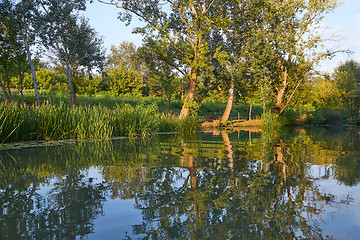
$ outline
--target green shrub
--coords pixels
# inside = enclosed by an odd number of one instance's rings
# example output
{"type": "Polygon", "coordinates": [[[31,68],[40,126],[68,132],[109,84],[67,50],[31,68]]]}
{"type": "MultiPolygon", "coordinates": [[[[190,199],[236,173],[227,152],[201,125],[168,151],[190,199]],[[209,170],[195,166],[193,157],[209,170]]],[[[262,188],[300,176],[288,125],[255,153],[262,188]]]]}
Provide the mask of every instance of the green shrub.
{"type": "Polygon", "coordinates": [[[171,114],[162,114],[160,117],[157,128],[158,128],[157,132],[172,132],[176,131],[179,119],[178,121],[178,119],[175,115],[171,114]]]}
{"type": "Polygon", "coordinates": [[[262,125],[264,128],[268,129],[275,128],[273,129],[280,128],[283,124],[282,119],[276,115],[276,114],[269,111],[267,111],[261,115],[262,125]]]}
{"type": "Polygon", "coordinates": [[[312,113],[309,116],[305,121],[305,124],[316,125],[321,125],[325,124],[330,125],[340,125],[344,123],[345,117],[346,115],[342,112],[338,110],[335,110],[323,108],[318,108],[320,109],[317,109],[312,113]]]}
{"type": "Polygon", "coordinates": [[[299,117],[300,116],[299,112],[296,111],[292,109],[286,109],[280,116],[280,122],[282,126],[285,126],[296,125],[296,121],[299,117]]]}

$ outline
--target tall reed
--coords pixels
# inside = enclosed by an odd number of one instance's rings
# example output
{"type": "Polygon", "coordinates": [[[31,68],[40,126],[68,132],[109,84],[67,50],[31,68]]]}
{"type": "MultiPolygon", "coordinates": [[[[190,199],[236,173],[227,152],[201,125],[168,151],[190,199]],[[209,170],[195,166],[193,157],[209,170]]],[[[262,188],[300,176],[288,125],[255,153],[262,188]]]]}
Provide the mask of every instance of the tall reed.
{"type": "Polygon", "coordinates": [[[133,136],[139,134],[143,136],[158,130],[158,123],[160,118],[160,114],[158,113],[158,109],[156,104],[146,105],[143,102],[138,104],[134,107],[129,104],[119,105],[112,111],[112,124],[114,127],[114,135],[119,136],[133,136]]]}
{"type": "Polygon", "coordinates": [[[158,132],[170,132],[179,131],[188,134],[192,134],[199,129],[200,124],[197,117],[191,117],[181,120],[171,114],[164,114],[160,113],[156,104],[146,104],[143,102],[133,106],[129,104],[116,105],[115,109],[111,110],[102,106],[77,106],[71,107],[61,102],[58,106],[45,103],[38,108],[12,104],[0,103],[0,142],[35,140],[66,139],[72,138],[85,139],[89,138],[104,139],[110,138],[113,136],[135,136],[139,135],[143,136],[158,132]]]}

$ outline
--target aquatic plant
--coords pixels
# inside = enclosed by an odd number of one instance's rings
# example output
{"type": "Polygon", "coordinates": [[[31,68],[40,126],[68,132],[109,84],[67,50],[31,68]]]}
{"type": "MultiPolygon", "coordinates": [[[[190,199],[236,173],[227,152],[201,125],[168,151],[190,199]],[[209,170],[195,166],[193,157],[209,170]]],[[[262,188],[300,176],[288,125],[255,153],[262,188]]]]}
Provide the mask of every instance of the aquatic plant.
{"type": "Polygon", "coordinates": [[[74,138],[79,139],[107,139],[116,136],[145,136],[157,132],[171,132],[178,131],[191,134],[195,133],[200,127],[199,118],[195,116],[180,120],[173,114],[164,114],[160,113],[156,104],[148,104],[141,102],[134,106],[127,104],[117,104],[113,110],[100,105],[90,106],[70,106],[62,102],[58,105],[53,105],[46,102],[38,108],[13,104],[0,103],[0,124],[1,128],[0,133],[0,142],[35,140],[66,139],[74,138]]]}
{"type": "Polygon", "coordinates": [[[271,128],[275,129],[281,127],[282,125],[281,118],[274,113],[271,112],[271,111],[267,111],[261,115],[261,119],[263,128],[269,129],[271,128]]]}
{"type": "Polygon", "coordinates": [[[201,125],[200,121],[201,119],[196,115],[192,115],[185,118],[181,119],[178,120],[177,127],[177,131],[178,131],[183,134],[193,134],[197,132],[200,129],[201,125]]]}

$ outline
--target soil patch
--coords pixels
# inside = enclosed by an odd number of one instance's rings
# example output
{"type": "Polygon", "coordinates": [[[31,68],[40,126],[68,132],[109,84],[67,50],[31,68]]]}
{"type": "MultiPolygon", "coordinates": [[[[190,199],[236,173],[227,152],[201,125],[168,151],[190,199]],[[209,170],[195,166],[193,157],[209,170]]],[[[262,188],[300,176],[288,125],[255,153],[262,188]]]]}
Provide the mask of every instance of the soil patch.
{"type": "Polygon", "coordinates": [[[233,120],[229,121],[225,124],[224,125],[220,124],[220,120],[208,121],[203,122],[202,124],[202,128],[205,129],[210,129],[222,127],[228,128],[237,127],[235,128],[255,127],[260,128],[262,125],[261,120],[257,119],[255,120],[233,120]]]}

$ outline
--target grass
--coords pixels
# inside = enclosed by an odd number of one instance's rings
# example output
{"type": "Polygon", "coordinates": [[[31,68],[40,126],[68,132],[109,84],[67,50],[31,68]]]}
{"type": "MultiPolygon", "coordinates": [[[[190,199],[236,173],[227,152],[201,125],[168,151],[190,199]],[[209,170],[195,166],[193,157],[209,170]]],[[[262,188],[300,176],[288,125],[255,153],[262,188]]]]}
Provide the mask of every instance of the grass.
{"type": "MultiPolygon", "coordinates": [[[[182,101],[178,100],[174,100],[169,104],[167,100],[163,98],[150,96],[146,97],[133,96],[129,95],[120,96],[116,97],[104,92],[100,92],[92,96],[86,95],[77,95],[77,104],[83,106],[95,106],[99,104],[108,108],[113,109],[118,105],[129,104],[134,106],[141,102],[148,104],[156,103],[158,107],[159,112],[162,112],[175,114],[179,114],[182,106],[182,101]]],[[[226,107],[226,103],[208,101],[201,104],[198,114],[199,116],[204,117],[208,116],[217,117],[222,115],[226,107]]],[[[51,92],[44,90],[40,90],[40,98],[41,102],[50,102],[51,104],[58,105],[61,103],[70,104],[69,100],[70,98],[68,93],[60,90],[51,92]]],[[[241,103],[237,104],[234,104],[232,110],[230,117],[232,119],[247,119],[247,114],[245,104],[241,103]]],[[[35,103],[34,90],[24,90],[24,99],[27,105],[32,105],[35,103]]],[[[262,107],[260,105],[254,104],[252,111],[252,116],[253,120],[257,116],[261,115],[262,111],[262,107]]],[[[17,92],[13,92],[15,102],[21,102],[20,94],[17,92]]]]}
{"type": "Polygon", "coordinates": [[[76,106],[72,107],[60,101],[59,105],[54,105],[47,102],[42,104],[39,108],[24,106],[17,104],[0,103],[0,124],[1,128],[0,133],[0,142],[36,140],[65,139],[73,138],[82,139],[107,139],[116,136],[128,136],[132,137],[140,135],[145,136],[157,132],[172,132],[177,131],[190,134],[194,133],[199,129],[200,123],[197,117],[190,117],[186,119],[180,120],[173,114],[160,113],[156,103],[148,104],[141,102],[133,106],[129,104],[118,104],[112,109],[100,105],[90,106],[76,106]]]}

